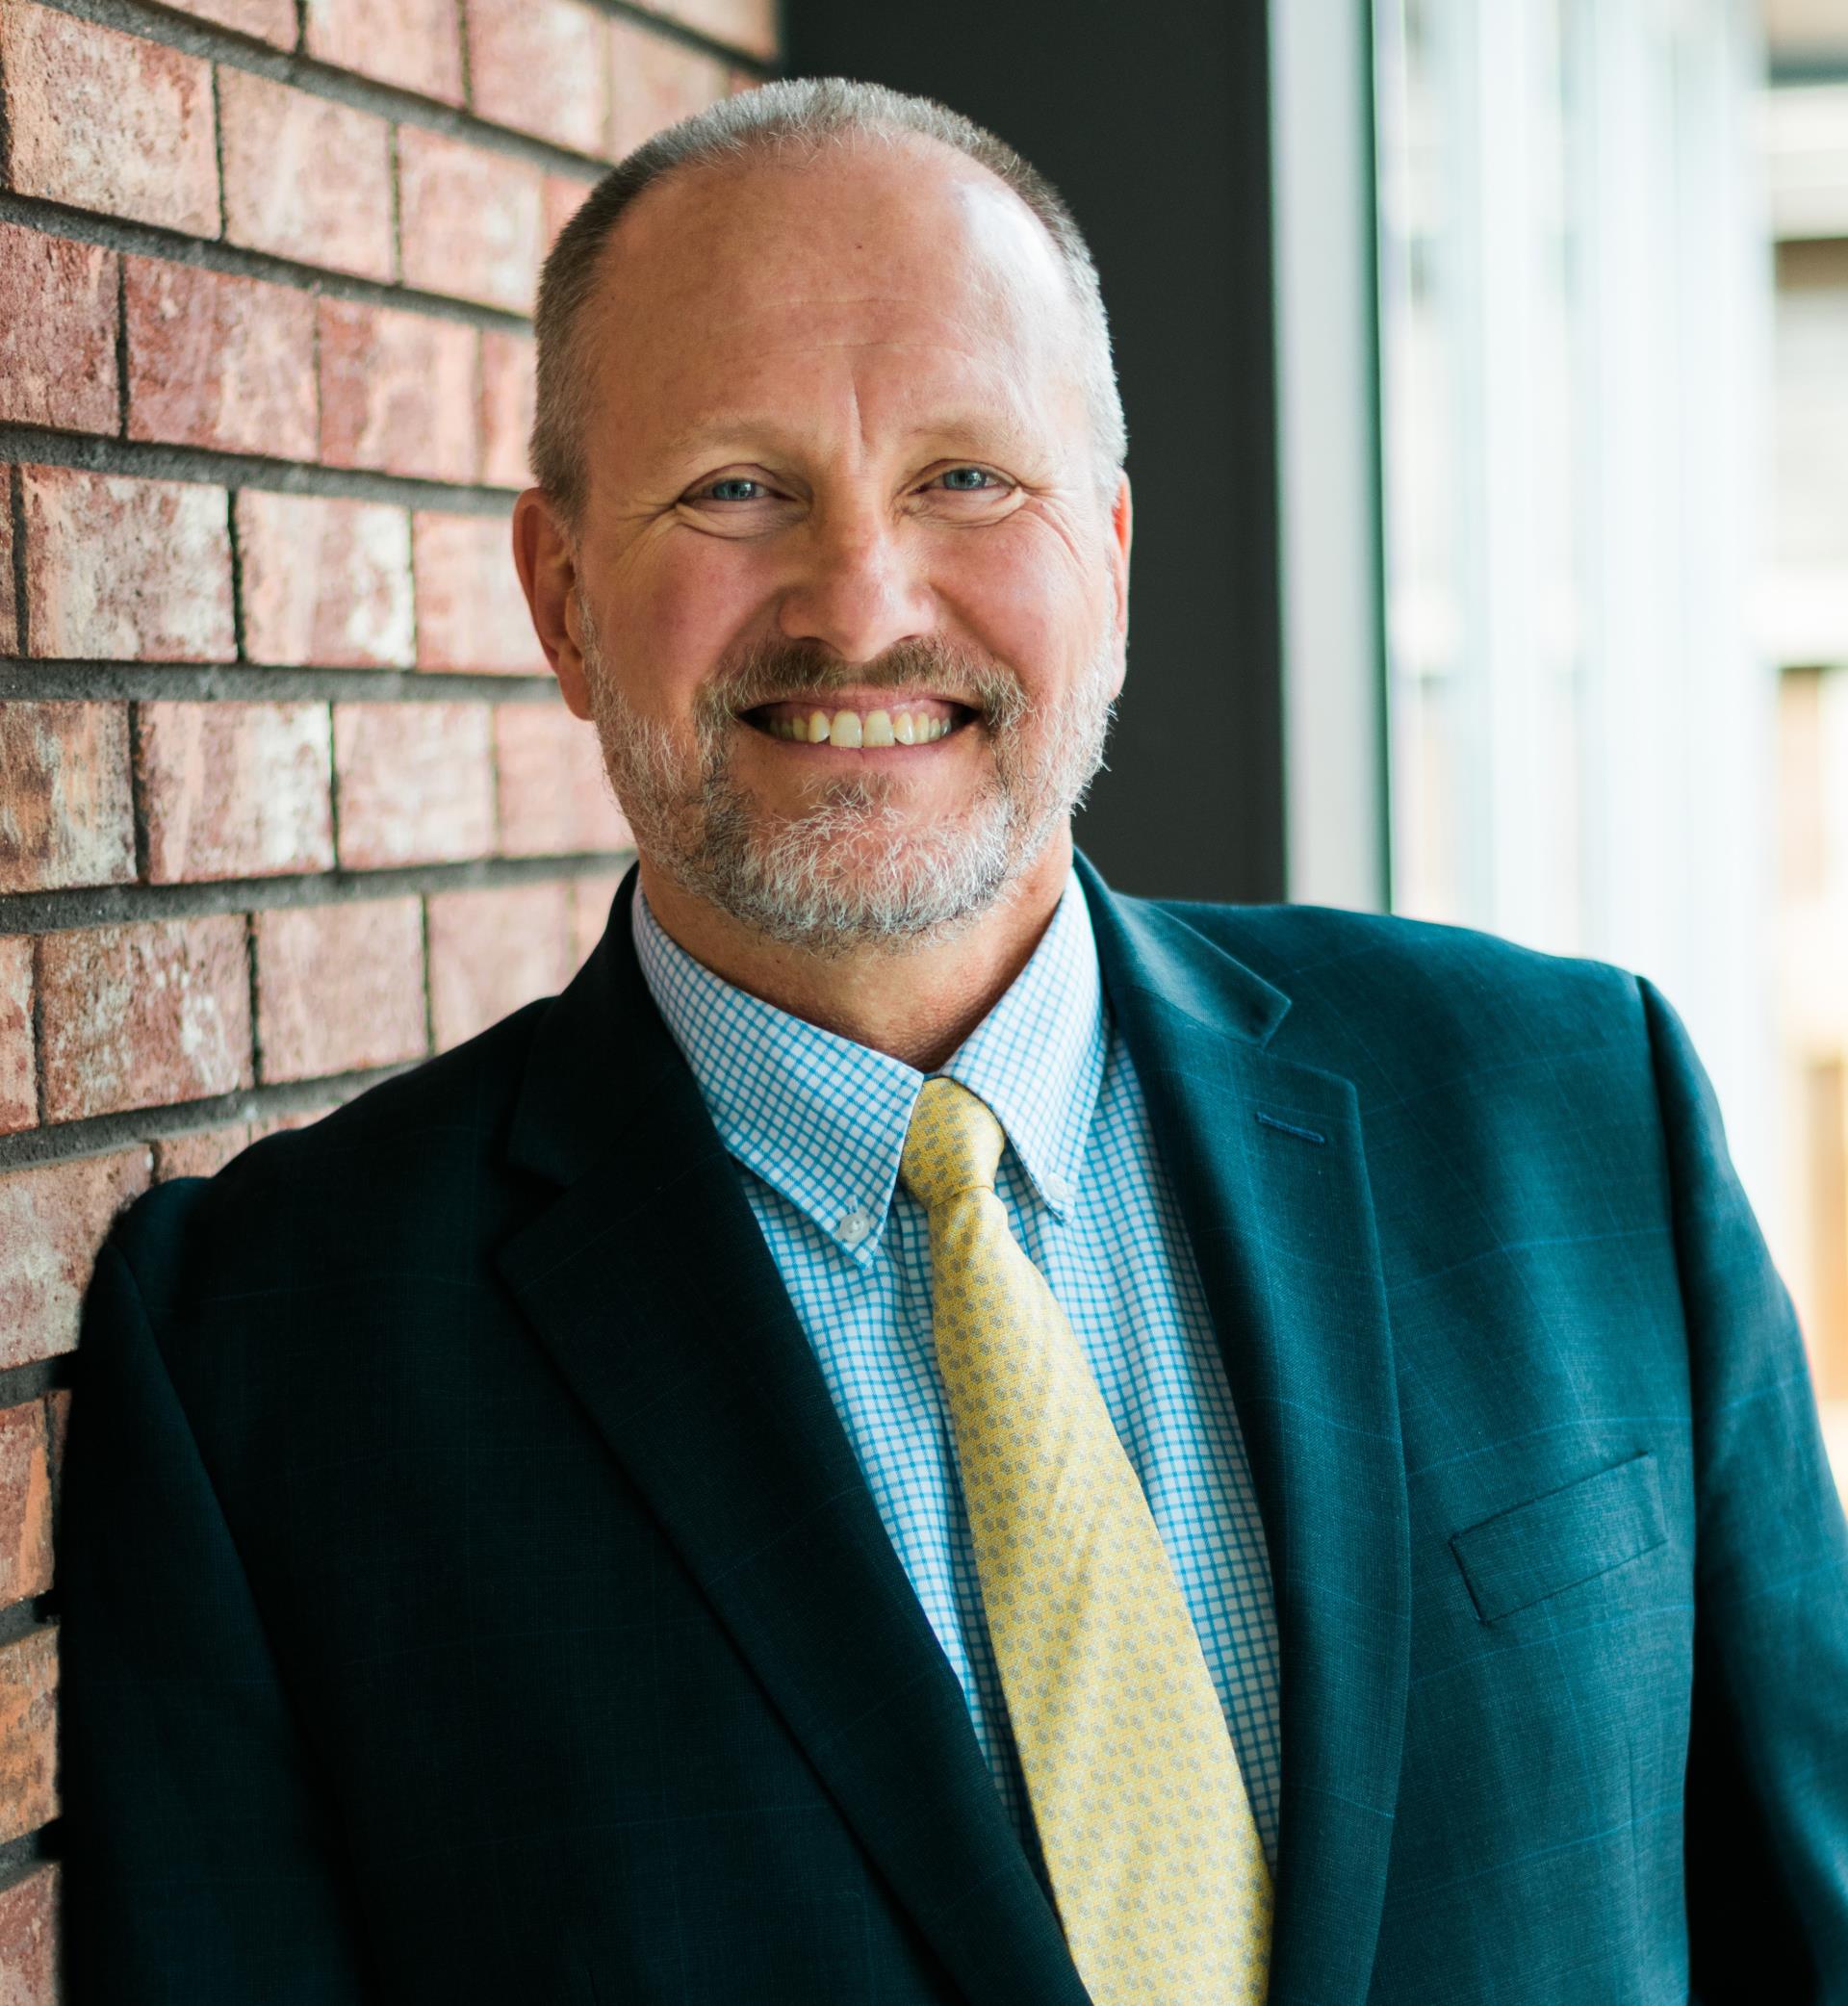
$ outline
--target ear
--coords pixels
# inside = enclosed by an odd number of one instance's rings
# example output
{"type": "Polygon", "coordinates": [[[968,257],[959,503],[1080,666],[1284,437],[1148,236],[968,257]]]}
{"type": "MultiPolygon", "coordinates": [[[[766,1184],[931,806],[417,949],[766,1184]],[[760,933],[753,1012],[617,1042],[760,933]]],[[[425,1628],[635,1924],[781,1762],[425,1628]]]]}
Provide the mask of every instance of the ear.
{"type": "Polygon", "coordinates": [[[1115,634],[1116,658],[1113,697],[1119,693],[1126,674],[1126,642],[1128,623],[1129,565],[1132,531],[1132,502],[1129,476],[1122,473],[1110,514],[1108,548],[1115,598],[1115,634]]]}
{"type": "Polygon", "coordinates": [[[512,522],[513,555],[535,632],[571,712],[582,720],[592,717],[588,680],[577,630],[576,591],[578,573],[574,551],[544,490],[534,487],[522,492],[516,502],[512,522]]]}

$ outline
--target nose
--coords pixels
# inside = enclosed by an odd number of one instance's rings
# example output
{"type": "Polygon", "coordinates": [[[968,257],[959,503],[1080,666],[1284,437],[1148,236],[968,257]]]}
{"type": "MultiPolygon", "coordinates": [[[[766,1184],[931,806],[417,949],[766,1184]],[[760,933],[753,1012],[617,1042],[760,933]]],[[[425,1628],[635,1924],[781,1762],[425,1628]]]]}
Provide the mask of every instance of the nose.
{"type": "Polygon", "coordinates": [[[930,634],[936,620],[933,596],[921,570],[921,554],[903,523],[893,523],[876,503],[863,506],[835,505],[815,515],[802,543],[795,575],[783,588],[779,610],[779,627],[786,638],[820,642],[847,662],[869,662],[896,644],[930,634]]]}

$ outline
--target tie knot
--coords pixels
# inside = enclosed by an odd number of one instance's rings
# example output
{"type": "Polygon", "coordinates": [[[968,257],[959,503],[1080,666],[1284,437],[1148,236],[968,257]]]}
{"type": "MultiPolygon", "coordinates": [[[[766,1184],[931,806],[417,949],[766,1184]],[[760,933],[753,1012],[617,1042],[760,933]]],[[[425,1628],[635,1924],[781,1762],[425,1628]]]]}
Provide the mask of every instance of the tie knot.
{"type": "Polygon", "coordinates": [[[925,1082],[914,1107],[901,1158],[900,1180],[928,1211],[969,1187],[991,1190],[1005,1142],[1003,1127],[980,1097],[948,1077],[934,1077],[925,1082]]]}

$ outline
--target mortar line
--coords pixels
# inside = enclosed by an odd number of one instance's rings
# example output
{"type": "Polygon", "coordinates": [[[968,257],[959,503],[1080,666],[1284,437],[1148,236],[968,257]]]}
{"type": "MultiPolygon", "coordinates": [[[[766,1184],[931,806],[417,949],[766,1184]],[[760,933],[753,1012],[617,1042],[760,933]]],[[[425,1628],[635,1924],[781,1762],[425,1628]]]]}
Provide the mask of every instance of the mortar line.
{"type": "Polygon", "coordinates": [[[489,888],[605,874],[622,869],[633,859],[630,849],[526,857],[481,857],[450,862],[298,873],[273,877],[90,887],[0,895],[0,934],[41,936],[94,927],[380,900],[441,890],[489,888]]]}
{"type": "Polygon", "coordinates": [[[396,122],[387,127],[387,156],[389,221],[394,284],[401,286],[404,274],[399,151],[399,128],[396,122]]]}
{"type": "Polygon", "coordinates": [[[226,663],[197,665],[0,657],[0,702],[172,701],[274,702],[418,702],[555,703],[559,700],[556,682],[542,669],[516,675],[483,672],[226,663]]]}
{"type": "Polygon", "coordinates": [[[250,487],[276,493],[379,502],[416,509],[496,518],[509,516],[519,491],[475,482],[449,484],[422,477],[226,452],[221,450],[72,433],[18,424],[0,424],[0,456],[12,461],[66,467],[88,472],[215,485],[236,490],[250,487]]]}
{"type": "Polygon", "coordinates": [[[0,191],[0,219],[48,235],[274,284],[325,296],[516,331],[529,330],[531,317],[488,304],[334,270],[274,253],[192,235],[162,225],[110,217],[55,201],[0,191]]]}
{"type": "Polygon", "coordinates": [[[30,1011],[35,1124],[42,1127],[45,1118],[44,1067],[44,1023],[41,940],[33,938],[29,949],[29,977],[32,989],[30,1011]]]}
{"type": "Polygon", "coordinates": [[[256,934],[256,911],[245,913],[244,938],[252,1077],[252,1093],[264,1084],[263,1053],[260,1021],[258,956],[256,934]]]}
{"type": "Polygon", "coordinates": [[[126,441],[129,436],[131,418],[131,384],[126,279],[126,256],[116,253],[117,323],[115,347],[115,358],[118,398],[117,438],[126,441]]]}
{"type": "Polygon", "coordinates": [[[215,199],[217,221],[216,238],[222,239],[227,231],[227,187],[224,167],[224,123],[219,65],[215,62],[208,70],[213,119],[213,142],[216,179],[215,199]]]}
{"type": "MultiPolygon", "coordinates": [[[[9,468],[8,501],[12,537],[12,583],[14,599],[14,630],[20,656],[30,660],[33,647],[29,605],[24,472],[15,455],[5,454],[14,462],[9,468]]],[[[5,453],[4,444],[0,444],[0,455],[5,453]]]]}
{"type": "Polygon", "coordinates": [[[143,770],[141,703],[130,700],[126,705],[130,788],[131,823],[137,883],[145,886],[149,881],[150,839],[147,824],[147,807],[145,778],[143,770]]]}
{"type": "Polygon", "coordinates": [[[426,1053],[437,1056],[432,990],[432,964],[429,937],[429,897],[427,893],[419,898],[420,942],[422,961],[422,993],[426,1053]]]}

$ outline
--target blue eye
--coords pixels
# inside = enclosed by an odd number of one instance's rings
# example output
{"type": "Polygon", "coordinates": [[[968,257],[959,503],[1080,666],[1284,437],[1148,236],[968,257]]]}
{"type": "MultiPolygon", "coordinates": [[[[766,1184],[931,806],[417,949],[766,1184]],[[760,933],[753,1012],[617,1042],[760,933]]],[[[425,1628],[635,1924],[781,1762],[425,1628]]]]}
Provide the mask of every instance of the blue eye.
{"type": "MultiPolygon", "coordinates": [[[[983,482],[992,482],[994,478],[986,469],[973,466],[950,469],[938,478],[954,483],[958,476],[973,476],[983,482]]],[[[957,484],[954,491],[962,492],[981,492],[980,487],[957,484]]]]}
{"type": "Polygon", "coordinates": [[[744,476],[729,476],[713,482],[703,492],[714,500],[727,501],[742,501],[754,499],[748,496],[722,493],[725,489],[760,488],[762,484],[744,476]]]}

